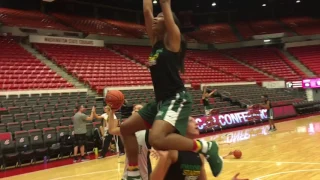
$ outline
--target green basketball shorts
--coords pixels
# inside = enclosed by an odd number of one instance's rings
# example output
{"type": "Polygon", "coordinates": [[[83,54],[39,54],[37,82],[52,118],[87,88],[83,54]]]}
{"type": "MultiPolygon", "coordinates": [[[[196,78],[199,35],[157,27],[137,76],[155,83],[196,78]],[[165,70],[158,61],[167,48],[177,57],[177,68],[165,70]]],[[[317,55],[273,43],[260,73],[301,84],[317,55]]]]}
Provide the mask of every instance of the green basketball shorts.
{"type": "Polygon", "coordinates": [[[191,95],[187,92],[185,91],[181,91],[183,92],[178,93],[174,96],[163,101],[156,103],[158,102],[151,102],[146,105],[138,112],[141,117],[150,125],[152,125],[155,120],[163,120],[169,123],[176,128],[176,129],[181,135],[185,136],[188,124],[190,113],[191,115],[192,105],[192,99],[191,95]]]}

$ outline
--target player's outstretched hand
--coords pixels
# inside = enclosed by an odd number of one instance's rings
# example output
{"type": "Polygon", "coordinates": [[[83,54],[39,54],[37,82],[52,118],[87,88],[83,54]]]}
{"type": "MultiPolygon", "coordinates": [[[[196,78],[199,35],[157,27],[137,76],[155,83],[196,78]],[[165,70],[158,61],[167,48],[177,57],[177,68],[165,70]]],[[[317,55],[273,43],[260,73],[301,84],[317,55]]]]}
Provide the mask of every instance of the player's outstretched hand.
{"type": "Polygon", "coordinates": [[[167,157],[169,152],[170,151],[160,151],[154,150],[153,148],[148,151],[150,151],[150,155],[154,158],[158,160],[159,158],[163,157],[167,157]]]}
{"type": "Polygon", "coordinates": [[[149,150],[151,157],[156,158],[154,159],[158,160],[160,155],[159,155],[157,151],[152,148],[152,149],[149,150]]]}
{"type": "Polygon", "coordinates": [[[250,180],[247,178],[241,179],[237,177],[241,174],[239,173],[238,173],[231,179],[234,180],[250,180]]]}

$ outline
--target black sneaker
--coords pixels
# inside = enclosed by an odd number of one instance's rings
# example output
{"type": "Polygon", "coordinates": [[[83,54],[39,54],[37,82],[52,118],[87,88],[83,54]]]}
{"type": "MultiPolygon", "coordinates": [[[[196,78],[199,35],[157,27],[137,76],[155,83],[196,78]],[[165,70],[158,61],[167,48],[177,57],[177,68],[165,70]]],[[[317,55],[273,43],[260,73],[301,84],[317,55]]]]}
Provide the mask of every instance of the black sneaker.
{"type": "Polygon", "coordinates": [[[82,162],[88,161],[91,160],[84,157],[82,157],[81,159],[81,163],[82,162]]]}
{"type": "Polygon", "coordinates": [[[99,156],[98,159],[102,159],[106,157],[105,156],[99,156]]]}
{"type": "Polygon", "coordinates": [[[77,158],[74,158],[73,163],[75,163],[79,160],[77,158]]]}

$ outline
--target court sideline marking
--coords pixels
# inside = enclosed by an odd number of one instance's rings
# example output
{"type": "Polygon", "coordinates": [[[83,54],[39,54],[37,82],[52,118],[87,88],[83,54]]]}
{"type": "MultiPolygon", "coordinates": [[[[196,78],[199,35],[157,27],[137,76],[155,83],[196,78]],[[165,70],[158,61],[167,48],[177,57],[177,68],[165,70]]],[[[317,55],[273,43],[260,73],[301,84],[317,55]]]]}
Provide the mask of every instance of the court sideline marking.
{"type": "Polygon", "coordinates": [[[224,160],[224,162],[229,163],[273,163],[280,164],[278,163],[285,164],[303,164],[316,165],[320,165],[320,162],[289,162],[273,161],[249,161],[233,160],[235,161],[229,160],[224,160]]]}
{"type": "Polygon", "coordinates": [[[59,180],[69,178],[83,176],[87,175],[98,174],[107,172],[118,171],[118,168],[116,169],[107,170],[103,171],[99,171],[87,173],[74,175],[61,177],[57,178],[49,179],[52,180],[59,180]]]}
{"type": "MultiPolygon", "coordinates": [[[[239,161],[237,160],[233,161],[229,161],[225,160],[225,162],[230,163],[240,163],[238,162],[247,163],[275,163],[292,164],[309,164],[320,165],[320,162],[314,162],[316,163],[310,162],[286,162],[268,161],[239,161]]],[[[118,171],[119,174],[121,170],[119,162],[118,164],[118,168],[104,171],[99,171],[87,173],[74,175],[61,177],[57,178],[49,179],[52,180],[60,180],[68,178],[83,176],[95,174],[98,174],[107,172],[118,171]]],[[[271,176],[275,176],[280,174],[284,174],[300,172],[316,171],[320,171],[320,169],[312,169],[308,170],[298,170],[282,172],[274,173],[259,177],[254,179],[255,180],[260,180],[271,176]]]]}
{"type": "Polygon", "coordinates": [[[278,175],[283,174],[297,173],[302,172],[307,172],[320,171],[320,169],[309,169],[307,170],[299,170],[287,171],[275,173],[269,174],[252,179],[255,180],[259,180],[264,179],[269,177],[278,175]]]}

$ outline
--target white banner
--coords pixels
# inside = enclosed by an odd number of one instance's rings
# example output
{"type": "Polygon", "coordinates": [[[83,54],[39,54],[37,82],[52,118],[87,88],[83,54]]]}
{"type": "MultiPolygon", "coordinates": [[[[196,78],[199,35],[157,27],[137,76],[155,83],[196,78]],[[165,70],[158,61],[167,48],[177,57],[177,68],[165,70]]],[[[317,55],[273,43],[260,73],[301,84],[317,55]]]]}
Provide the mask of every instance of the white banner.
{"type": "Polygon", "coordinates": [[[286,82],[286,88],[302,88],[303,86],[302,85],[302,81],[292,81],[290,82],[286,82]]]}
{"type": "Polygon", "coordinates": [[[275,88],[285,88],[285,81],[264,81],[266,82],[262,82],[262,86],[268,88],[272,89],[275,88]]]}
{"type": "Polygon", "coordinates": [[[264,39],[268,39],[281,38],[286,36],[286,34],[284,33],[273,33],[275,34],[270,34],[256,35],[253,36],[253,39],[259,39],[263,40],[264,39]]]}
{"type": "Polygon", "coordinates": [[[102,40],[83,39],[75,38],[59,37],[49,36],[31,35],[30,35],[29,37],[29,41],[32,43],[37,43],[56,44],[70,45],[85,46],[89,46],[104,47],[104,41],[102,40]]]}

